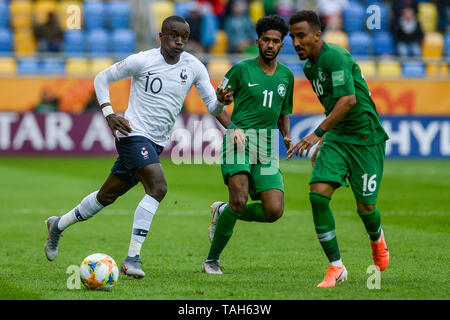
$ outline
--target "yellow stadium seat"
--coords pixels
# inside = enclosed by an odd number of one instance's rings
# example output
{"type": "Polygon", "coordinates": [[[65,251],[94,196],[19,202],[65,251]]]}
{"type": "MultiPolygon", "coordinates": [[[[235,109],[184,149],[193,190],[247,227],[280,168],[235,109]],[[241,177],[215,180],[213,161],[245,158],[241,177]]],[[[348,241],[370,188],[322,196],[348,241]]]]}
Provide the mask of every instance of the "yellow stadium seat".
{"type": "Polygon", "coordinates": [[[427,64],[426,69],[427,76],[436,77],[448,77],[449,73],[448,74],[449,71],[448,64],[444,62],[445,63],[433,63],[431,62],[427,64]]]}
{"type": "Polygon", "coordinates": [[[400,63],[395,61],[380,61],[378,65],[378,74],[379,76],[392,77],[397,77],[401,76],[402,72],[400,63]]]}
{"type": "Polygon", "coordinates": [[[70,58],[66,60],[66,74],[68,75],[77,76],[88,75],[90,74],[89,63],[87,59],[83,58],[70,58]]]}
{"type": "Polygon", "coordinates": [[[33,55],[36,50],[36,42],[32,28],[19,28],[14,33],[14,49],[15,53],[19,56],[26,56],[33,55]]]}
{"type": "Polygon", "coordinates": [[[226,32],[223,30],[218,30],[216,34],[216,41],[214,45],[212,46],[210,50],[212,54],[226,54],[228,46],[228,40],[226,32]]]}
{"type": "Polygon", "coordinates": [[[424,32],[431,32],[436,31],[437,25],[438,14],[436,5],[434,3],[428,2],[422,2],[418,4],[418,18],[424,32]]]}
{"type": "Polygon", "coordinates": [[[360,66],[361,70],[362,73],[364,77],[372,77],[376,76],[376,63],[373,61],[367,60],[363,60],[365,61],[357,61],[357,64],[360,66]]]}
{"type": "Polygon", "coordinates": [[[257,22],[261,17],[265,16],[265,12],[263,3],[259,0],[254,0],[250,3],[249,8],[249,14],[251,19],[254,24],[258,23],[257,22]]]}
{"type": "Polygon", "coordinates": [[[13,28],[17,28],[32,27],[32,20],[33,22],[32,13],[32,2],[27,0],[13,0],[10,4],[10,13],[11,25],[13,28]]]}
{"type": "Polygon", "coordinates": [[[223,59],[218,58],[214,59],[211,59],[207,65],[207,68],[209,73],[211,77],[216,77],[220,78],[224,76],[226,73],[232,66],[231,62],[227,59],[223,59]]]}
{"type": "Polygon", "coordinates": [[[15,59],[11,57],[4,57],[0,58],[0,75],[3,76],[7,76],[16,75],[17,71],[17,64],[15,59]]]}
{"type": "Polygon", "coordinates": [[[422,44],[422,55],[425,57],[429,57],[438,58],[442,57],[444,45],[444,39],[442,35],[438,32],[429,32],[425,33],[424,38],[422,44]]]}
{"type": "Polygon", "coordinates": [[[324,33],[324,41],[326,42],[338,44],[348,50],[348,36],[346,32],[335,30],[331,30],[324,33]]]}
{"type": "Polygon", "coordinates": [[[81,28],[82,24],[82,5],[81,1],[71,0],[64,0],[60,2],[59,1],[57,10],[58,18],[61,28],[65,30],[69,28],[68,24],[71,25],[71,28],[76,28],[76,25],[81,28]]]}
{"type": "Polygon", "coordinates": [[[95,58],[91,60],[90,67],[90,73],[92,74],[96,74],[105,69],[109,67],[114,64],[114,60],[109,58],[95,58]]]}
{"type": "Polygon", "coordinates": [[[166,1],[158,1],[150,3],[150,9],[149,7],[153,23],[153,27],[157,30],[160,30],[163,20],[168,17],[174,15],[174,6],[172,2],[166,1]]]}
{"type": "Polygon", "coordinates": [[[33,11],[36,24],[42,24],[46,22],[47,22],[48,15],[49,13],[53,13],[57,14],[58,5],[57,1],[53,0],[39,0],[34,3],[33,11]]]}

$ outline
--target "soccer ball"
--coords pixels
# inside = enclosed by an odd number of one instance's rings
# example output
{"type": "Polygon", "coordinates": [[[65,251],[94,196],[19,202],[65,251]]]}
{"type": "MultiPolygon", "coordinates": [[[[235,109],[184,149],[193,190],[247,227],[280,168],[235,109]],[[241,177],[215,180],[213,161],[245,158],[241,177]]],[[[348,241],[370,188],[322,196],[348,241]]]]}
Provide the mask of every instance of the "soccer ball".
{"type": "Polygon", "coordinates": [[[95,253],[85,258],[81,264],[80,269],[80,277],[82,282],[87,289],[94,290],[109,290],[115,286],[117,282],[119,277],[119,273],[117,265],[115,261],[109,256],[105,254],[101,253],[95,253]]]}

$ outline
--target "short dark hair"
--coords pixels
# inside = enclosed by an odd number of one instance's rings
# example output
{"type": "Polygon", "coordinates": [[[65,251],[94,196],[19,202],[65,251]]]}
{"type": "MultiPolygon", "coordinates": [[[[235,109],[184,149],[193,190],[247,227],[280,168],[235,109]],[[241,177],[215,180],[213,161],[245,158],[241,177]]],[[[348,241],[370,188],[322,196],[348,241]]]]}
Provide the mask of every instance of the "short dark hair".
{"type": "Polygon", "coordinates": [[[288,32],[288,28],[287,24],[284,19],[277,15],[269,15],[264,17],[263,17],[258,20],[256,26],[256,32],[259,38],[264,32],[265,32],[269,30],[275,30],[279,31],[282,35],[282,39],[286,36],[288,32]]]}
{"type": "Polygon", "coordinates": [[[174,22],[187,23],[185,19],[179,16],[173,15],[174,16],[170,16],[163,20],[161,29],[163,32],[165,28],[166,29],[170,23],[174,22]]]}
{"type": "Polygon", "coordinates": [[[310,26],[319,30],[321,30],[321,25],[319,17],[315,11],[311,10],[301,10],[301,11],[294,13],[289,19],[289,25],[291,25],[295,24],[299,22],[306,21],[310,26]]]}

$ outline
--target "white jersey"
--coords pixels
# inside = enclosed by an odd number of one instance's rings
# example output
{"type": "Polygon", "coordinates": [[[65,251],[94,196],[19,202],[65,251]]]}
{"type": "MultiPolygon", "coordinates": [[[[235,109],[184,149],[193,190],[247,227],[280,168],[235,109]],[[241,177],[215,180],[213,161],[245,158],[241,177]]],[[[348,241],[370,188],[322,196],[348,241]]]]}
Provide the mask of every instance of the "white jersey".
{"type": "MultiPolygon", "coordinates": [[[[129,136],[137,135],[144,136],[161,146],[165,146],[170,137],[170,132],[181,109],[188,93],[194,84],[210,112],[216,115],[224,111],[218,107],[216,95],[205,66],[194,56],[186,52],[181,53],[178,63],[172,65],[167,63],[161,53],[160,48],[156,48],[131,55],[122,61],[116,63],[109,68],[99,73],[96,78],[94,84],[99,104],[110,102],[108,83],[132,76],[128,106],[123,116],[129,121],[132,131],[129,136]]],[[[117,132],[118,137],[125,137],[121,133],[117,132]]]]}

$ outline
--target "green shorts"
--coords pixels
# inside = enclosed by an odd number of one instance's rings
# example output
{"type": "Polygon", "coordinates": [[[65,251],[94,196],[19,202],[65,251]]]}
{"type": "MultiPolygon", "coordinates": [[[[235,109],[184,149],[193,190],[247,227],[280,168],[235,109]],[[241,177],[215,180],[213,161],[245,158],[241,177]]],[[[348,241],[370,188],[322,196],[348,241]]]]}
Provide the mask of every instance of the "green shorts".
{"type": "Polygon", "coordinates": [[[385,142],[373,145],[358,145],[332,141],[325,141],[321,147],[316,159],[312,173],[310,184],[320,182],[333,182],[348,187],[346,180],[349,182],[355,197],[358,203],[375,205],[383,173],[385,154],[385,142]]]}
{"type": "Polygon", "coordinates": [[[221,169],[224,182],[227,186],[229,177],[239,173],[248,175],[249,179],[249,194],[252,200],[260,200],[260,192],[272,189],[277,189],[284,192],[284,186],[282,174],[279,168],[278,159],[263,157],[263,158],[251,156],[248,147],[245,152],[238,153],[234,148],[228,150],[228,159],[226,155],[227,153],[225,146],[222,153],[222,158],[221,169]],[[258,159],[266,159],[262,161],[258,159]]]}

